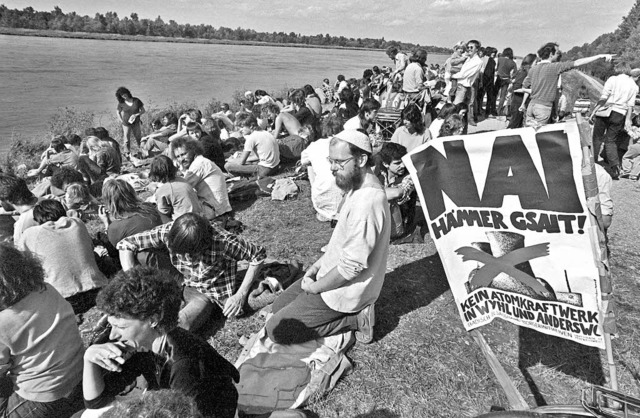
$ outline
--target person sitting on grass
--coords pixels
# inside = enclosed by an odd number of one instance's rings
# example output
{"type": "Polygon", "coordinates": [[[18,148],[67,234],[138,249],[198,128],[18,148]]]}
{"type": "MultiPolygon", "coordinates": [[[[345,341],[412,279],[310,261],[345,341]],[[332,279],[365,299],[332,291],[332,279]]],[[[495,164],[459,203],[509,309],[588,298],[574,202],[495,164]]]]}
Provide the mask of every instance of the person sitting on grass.
{"type": "Polygon", "coordinates": [[[45,275],[41,264],[33,254],[19,251],[10,244],[2,243],[0,247],[0,417],[69,418],[82,408],[82,359],[84,348],[72,307],[52,285],[45,283],[45,275]]]}
{"type": "Polygon", "coordinates": [[[417,196],[413,182],[401,159],[407,154],[407,149],[402,145],[392,142],[388,142],[383,144],[379,154],[382,164],[379,179],[385,188],[385,192],[390,206],[392,227],[391,225],[391,240],[398,238],[409,232],[413,226],[415,215],[417,196]]]}
{"type": "Polygon", "coordinates": [[[174,418],[201,418],[205,417],[199,411],[196,403],[194,399],[177,390],[169,389],[145,391],[139,398],[129,398],[116,402],[109,406],[101,416],[101,418],[130,418],[151,417],[174,418]]]}
{"type": "Polygon", "coordinates": [[[142,138],[140,148],[143,157],[149,157],[155,155],[164,151],[168,146],[170,136],[174,135],[177,131],[178,120],[174,112],[166,112],[161,119],[162,126],[154,132],[142,138]]]}
{"type": "Polygon", "coordinates": [[[278,105],[266,105],[265,112],[268,118],[275,120],[275,130],[273,134],[278,143],[280,152],[280,159],[288,161],[295,161],[299,160],[302,152],[309,142],[310,132],[314,128],[310,126],[302,126],[298,120],[289,112],[280,112],[278,105]],[[279,136],[285,131],[282,131],[283,126],[289,134],[283,137],[279,136]]]}
{"type": "Polygon", "coordinates": [[[194,122],[190,122],[187,126],[187,134],[192,139],[199,142],[202,148],[202,156],[215,163],[220,169],[224,169],[225,160],[224,153],[220,139],[219,131],[216,126],[215,131],[205,132],[202,127],[202,126],[194,122]]]}
{"type": "Polygon", "coordinates": [[[259,274],[266,255],[265,248],[250,243],[239,237],[216,226],[203,217],[192,213],[187,213],[172,222],[157,227],[152,230],[133,235],[122,240],[117,244],[123,269],[127,271],[134,267],[134,256],[140,251],[156,249],[165,249],[169,251],[172,264],[184,277],[183,296],[186,304],[180,312],[180,326],[185,329],[194,331],[203,326],[215,309],[227,317],[233,317],[241,314],[246,303],[250,287],[259,274]],[[249,266],[243,278],[237,274],[237,262],[241,260],[249,261],[249,266]]]}
{"type": "Polygon", "coordinates": [[[447,117],[444,121],[440,130],[439,138],[445,137],[464,134],[463,133],[465,126],[463,117],[456,113],[447,117]]]}
{"type": "Polygon", "coordinates": [[[169,142],[172,143],[176,139],[188,136],[187,128],[186,127],[189,123],[194,122],[200,124],[202,121],[202,113],[198,109],[193,108],[189,109],[183,114],[178,118],[178,125],[176,133],[169,137],[169,142]]]}
{"type": "Polygon", "coordinates": [[[433,121],[429,127],[431,138],[435,138],[439,137],[441,128],[443,124],[445,119],[449,116],[458,113],[458,109],[457,106],[450,103],[445,103],[438,114],[437,118],[433,121]]]}
{"type": "MultiPolygon", "coordinates": [[[[105,145],[111,146],[116,152],[118,159],[119,164],[122,164],[122,157],[121,153],[120,144],[115,139],[111,137],[108,131],[103,127],[95,127],[95,136],[101,139],[105,145]]],[[[90,136],[92,135],[87,135],[90,136]]]]}
{"type": "MultiPolygon", "coordinates": [[[[102,193],[102,201],[104,205],[99,207],[98,214],[103,224],[107,234],[108,243],[104,243],[111,256],[117,258],[116,246],[120,240],[143,231],[147,231],[163,223],[160,215],[154,206],[149,203],[142,202],[131,185],[122,179],[109,179],[103,184],[102,193]]],[[[172,268],[168,253],[164,251],[139,251],[135,260],[139,264],[162,268],[172,268]]]]}
{"type": "Polygon", "coordinates": [[[195,189],[203,210],[204,216],[208,219],[213,219],[232,211],[229,200],[227,187],[224,173],[220,169],[216,164],[202,155],[202,148],[201,144],[190,138],[179,138],[172,143],[172,148],[175,158],[179,165],[184,180],[195,189]]]}
{"type": "Polygon", "coordinates": [[[273,316],[266,322],[266,331],[269,338],[278,344],[296,344],[355,329],[357,340],[367,344],[373,341],[374,305],[380,293],[385,276],[391,226],[389,207],[384,189],[372,171],[372,148],[368,136],[357,130],[344,130],[333,137],[330,143],[328,160],[337,185],[347,194],[340,212],[338,221],[324,255],[307,270],[304,277],[287,288],[275,301],[272,308],[273,316]]]}
{"type": "Polygon", "coordinates": [[[33,216],[33,208],[39,200],[29,189],[25,181],[20,178],[6,174],[0,173],[0,201],[6,210],[14,210],[20,215],[14,224],[13,241],[15,246],[21,242],[23,233],[26,229],[38,225],[33,216]]]}
{"type": "Polygon", "coordinates": [[[97,137],[91,136],[87,138],[86,143],[89,150],[89,156],[91,160],[95,162],[98,167],[107,175],[116,175],[120,174],[121,165],[119,156],[117,154],[116,150],[106,142],[97,137]]]}
{"type": "Polygon", "coordinates": [[[145,376],[149,390],[172,389],[194,399],[200,413],[206,417],[233,418],[236,413],[238,394],[234,384],[239,380],[239,372],[205,340],[178,326],[181,297],[180,285],[164,271],[146,267],[139,267],[119,273],[97,296],[97,308],[106,314],[110,326],[109,341],[100,341],[88,347],[84,355],[83,390],[85,405],[90,410],[107,407],[128,386],[135,383],[138,376],[145,376]]]}
{"type": "Polygon", "coordinates": [[[397,128],[393,134],[390,141],[405,147],[407,151],[411,151],[421,145],[425,143],[431,139],[431,135],[429,129],[427,129],[424,123],[423,115],[417,105],[412,104],[402,109],[402,121],[403,125],[397,128]]]}
{"type": "Polygon", "coordinates": [[[236,124],[241,127],[241,131],[245,139],[244,149],[240,156],[228,160],[225,167],[230,174],[238,176],[252,176],[256,175],[259,179],[276,173],[280,160],[280,153],[277,141],[269,132],[264,131],[259,128],[256,118],[252,115],[245,115],[237,118],[236,124]]]}
{"type": "Polygon", "coordinates": [[[332,137],[342,131],[343,121],[338,115],[331,115],[324,119],[322,130],[322,138],[313,142],[302,152],[301,159],[301,164],[307,167],[308,174],[311,187],[311,198],[316,214],[316,219],[321,222],[329,222],[338,218],[338,209],[343,197],[343,192],[336,184],[335,179],[331,170],[331,163],[328,161],[330,144],[332,137]]]}
{"type": "Polygon", "coordinates": [[[161,155],[156,157],[152,160],[149,175],[150,180],[162,183],[155,193],[155,198],[157,209],[160,213],[164,222],[168,222],[176,219],[185,213],[193,212],[202,215],[203,211],[202,206],[194,189],[186,180],[181,177],[176,177],[177,169],[169,157],[161,155]]]}
{"type": "Polygon", "coordinates": [[[92,306],[98,289],[106,284],[106,278],[99,269],[95,259],[91,237],[84,223],[79,219],[66,216],[66,211],[61,202],[46,198],[34,206],[33,212],[34,218],[39,225],[26,230],[22,241],[17,247],[35,255],[41,260],[45,274],[45,281],[53,286],[70,303],[76,313],[82,313],[92,306]]]}
{"type": "Polygon", "coordinates": [[[359,109],[358,115],[346,121],[344,125],[344,130],[352,130],[361,129],[368,133],[370,127],[373,123],[381,106],[379,102],[374,99],[365,99],[359,109]]]}
{"type": "Polygon", "coordinates": [[[76,169],[78,164],[78,155],[71,150],[65,147],[66,137],[57,134],[52,140],[50,144],[50,148],[38,167],[29,171],[26,176],[33,177],[38,175],[49,176],[59,167],[66,166],[76,169]]]}
{"type": "Polygon", "coordinates": [[[84,223],[94,220],[99,220],[98,213],[98,209],[99,205],[97,200],[90,193],[89,187],[84,182],[75,182],[77,183],[72,183],[65,188],[65,191],[63,204],[66,210],[66,216],[81,219],[84,223]]]}

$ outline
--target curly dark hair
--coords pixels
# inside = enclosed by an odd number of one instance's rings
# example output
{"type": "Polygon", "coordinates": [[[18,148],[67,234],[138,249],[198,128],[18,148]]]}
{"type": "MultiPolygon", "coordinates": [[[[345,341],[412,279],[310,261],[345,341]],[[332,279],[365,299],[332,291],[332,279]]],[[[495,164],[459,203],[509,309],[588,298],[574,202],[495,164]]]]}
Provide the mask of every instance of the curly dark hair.
{"type": "Polygon", "coordinates": [[[33,291],[42,290],[45,286],[44,278],[45,274],[40,262],[35,256],[28,252],[21,252],[12,245],[7,243],[0,243],[0,311],[5,309],[13,305],[21,300],[33,291]]]}
{"type": "Polygon", "coordinates": [[[57,221],[62,217],[66,216],[66,211],[63,205],[59,201],[52,199],[44,199],[36,204],[33,209],[33,217],[36,222],[40,225],[47,222],[52,221],[57,221]]]}
{"type": "Polygon", "coordinates": [[[145,266],[137,266],[127,271],[120,271],[99,293],[96,300],[96,307],[108,315],[123,318],[157,322],[156,329],[160,332],[166,333],[174,329],[178,323],[178,314],[180,309],[182,292],[180,286],[170,275],[167,271],[145,266]]]}

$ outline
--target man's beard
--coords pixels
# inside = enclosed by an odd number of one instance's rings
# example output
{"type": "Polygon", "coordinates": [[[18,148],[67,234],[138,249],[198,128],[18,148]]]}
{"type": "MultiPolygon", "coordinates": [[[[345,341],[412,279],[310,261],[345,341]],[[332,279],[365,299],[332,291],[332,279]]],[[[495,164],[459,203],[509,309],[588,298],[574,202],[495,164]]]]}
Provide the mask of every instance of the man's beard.
{"type": "Polygon", "coordinates": [[[361,170],[357,169],[345,176],[339,173],[341,172],[334,172],[335,181],[337,186],[342,190],[346,192],[359,188],[362,183],[363,179],[363,174],[361,170]]]}

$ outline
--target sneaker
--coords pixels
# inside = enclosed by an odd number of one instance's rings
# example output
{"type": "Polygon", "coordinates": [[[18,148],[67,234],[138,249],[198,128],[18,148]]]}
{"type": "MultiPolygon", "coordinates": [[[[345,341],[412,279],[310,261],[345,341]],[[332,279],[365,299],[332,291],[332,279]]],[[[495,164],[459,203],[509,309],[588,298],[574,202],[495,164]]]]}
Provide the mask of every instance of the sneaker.
{"type": "Polygon", "coordinates": [[[622,172],[619,174],[619,178],[623,179],[626,178],[630,178],[630,173],[628,172],[622,172]]]}
{"type": "Polygon", "coordinates": [[[372,304],[367,306],[363,309],[357,314],[358,328],[355,333],[356,340],[364,344],[370,344],[373,340],[373,328],[375,324],[375,313],[374,304],[372,304]]]}
{"type": "Polygon", "coordinates": [[[631,176],[630,174],[629,179],[633,181],[637,181],[638,180],[638,176],[632,175],[631,176]]]}

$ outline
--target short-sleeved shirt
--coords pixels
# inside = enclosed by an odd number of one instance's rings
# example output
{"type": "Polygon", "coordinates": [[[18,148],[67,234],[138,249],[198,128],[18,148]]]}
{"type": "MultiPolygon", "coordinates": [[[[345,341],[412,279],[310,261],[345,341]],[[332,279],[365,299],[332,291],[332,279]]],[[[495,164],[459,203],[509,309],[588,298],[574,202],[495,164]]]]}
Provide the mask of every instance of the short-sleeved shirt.
{"type": "Polygon", "coordinates": [[[133,103],[130,107],[126,102],[119,103],[117,107],[117,112],[121,115],[122,119],[122,126],[132,126],[139,123],[141,119],[137,118],[133,124],[129,123],[129,118],[134,114],[139,113],[144,106],[143,102],[139,99],[134,97],[133,99],[133,103]]]}
{"type": "Polygon", "coordinates": [[[392,136],[390,142],[396,143],[404,146],[407,150],[409,152],[421,145],[425,143],[431,139],[431,134],[429,129],[425,129],[422,134],[416,133],[411,134],[405,126],[400,126],[402,127],[397,128],[392,136]]]}
{"type": "Polygon", "coordinates": [[[217,217],[232,210],[229,200],[225,177],[220,168],[210,160],[201,155],[197,155],[187,170],[183,172],[184,180],[194,188],[202,205],[210,208],[214,212],[208,218],[217,217]]]}
{"type": "Polygon", "coordinates": [[[272,134],[266,131],[254,131],[254,132],[246,136],[245,139],[244,151],[250,151],[256,156],[259,161],[257,164],[268,168],[275,168],[280,162],[280,156],[278,144],[272,134]]]}
{"type": "Polygon", "coordinates": [[[48,163],[57,167],[67,166],[77,170],[78,162],[78,155],[73,151],[69,149],[66,149],[58,153],[51,155],[48,159],[48,163]]]}
{"type": "MultiPolygon", "coordinates": [[[[203,249],[203,253],[195,257],[170,252],[171,263],[178,271],[184,275],[184,284],[197,290],[205,295],[213,302],[219,302],[235,294],[237,287],[236,277],[237,271],[237,261],[244,260],[255,263],[262,262],[266,257],[266,252],[263,247],[252,244],[237,236],[216,226],[211,224],[213,230],[211,247],[203,249]]],[[[174,222],[170,222],[145,232],[128,237],[119,242],[117,246],[117,250],[127,250],[135,252],[142,250],[156,248],[167,248],[167,236],[174,222]]]]}
{"type": "Polygon", "coordinates": [[[639,89],[637,84],[632,78],[625,74],[621,74],[610,77],[606,81],[601,94],[601,100],[606,98],[606,106],[610,106],[613,111],[621,114],[626,115],[628,109],[634,107],[635,103],[635,99],[639,89]]]}
{"type": "Polygon", "coordinates": [[[177,178],[169,182],[163,184],[155,191],[155,197],[157,208],[159,212],[170,217],[174,220],[186,213],[195,213],[201,215],[203,214],[202,206],[195,191],[191,185],[181,178],[177,178]]]}
{"type": "Polygon", "coordinates": [[[420,64],[416,62],[411,62],[406,68],[404,73],[403,82],[403,91],[413,93],[419,91],[425,80],[425,74],[424,70],[420,64]]]}

